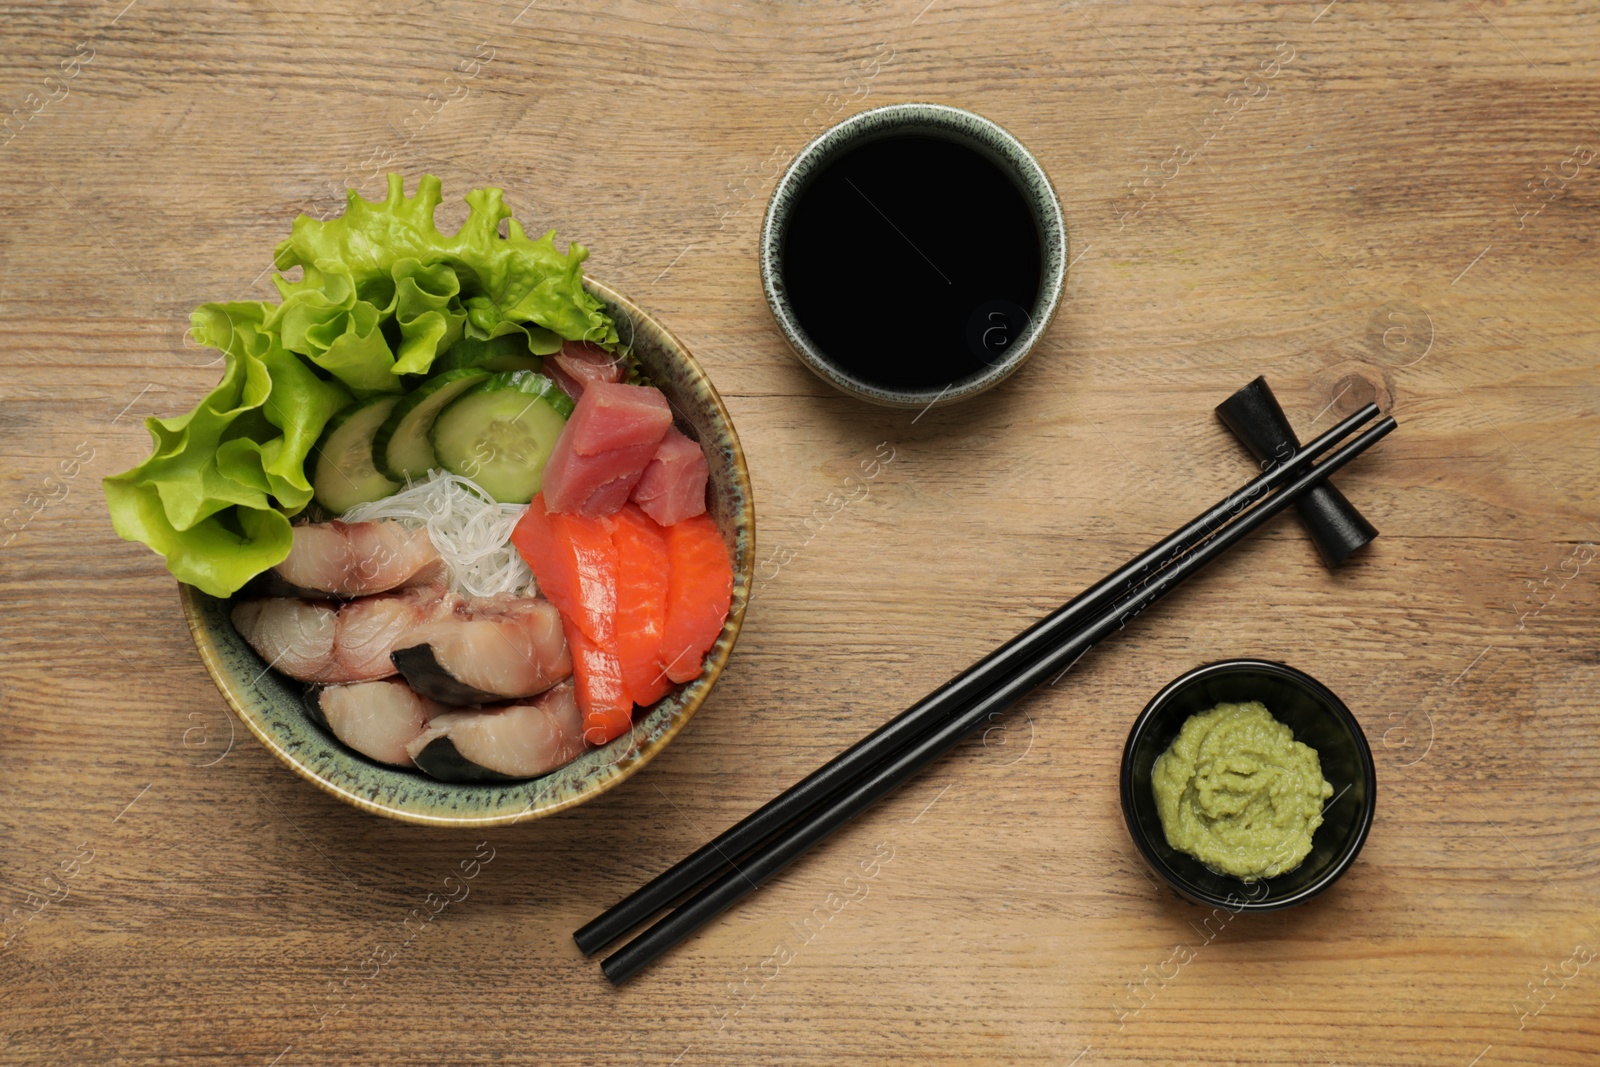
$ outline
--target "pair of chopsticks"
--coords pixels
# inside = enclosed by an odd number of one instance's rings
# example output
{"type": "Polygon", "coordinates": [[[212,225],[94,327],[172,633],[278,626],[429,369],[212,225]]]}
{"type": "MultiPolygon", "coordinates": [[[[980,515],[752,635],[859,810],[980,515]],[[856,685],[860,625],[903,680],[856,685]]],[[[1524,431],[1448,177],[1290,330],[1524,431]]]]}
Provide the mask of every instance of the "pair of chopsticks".
{"type": "Polygon", "coordinates": [[[1313,467],[1313,461],[1380,412],[1370,403],[1285,460],[1103,578],[671,868],[577,931],[573,937],[583,954],[591,956],[674,903],[679,906],[602,963],[602,972],[618,985],[787,866],[807,850],[1046,681],[1064,672],[1085,652],[1395,429],[1396,421],[1387,416],[1313,467]]]}

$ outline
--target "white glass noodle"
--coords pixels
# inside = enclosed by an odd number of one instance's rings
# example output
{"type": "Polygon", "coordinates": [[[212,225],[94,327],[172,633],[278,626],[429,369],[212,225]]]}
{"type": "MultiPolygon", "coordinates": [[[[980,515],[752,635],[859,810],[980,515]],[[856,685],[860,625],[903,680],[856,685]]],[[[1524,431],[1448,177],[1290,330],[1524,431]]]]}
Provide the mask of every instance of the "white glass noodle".
{"type": "Polygon", "coordinates": [[[508,540],[526,505],[499,503],[470,479],[436,469],[425,479],[381,500],[358,505],[343,513],[344,522],[391,520],[409,528],[425,528],[435,547],[448,566],[453,591],[467,596],[491,596],[505,592],[533,597],[537,592],[531,572],[508,540]]]}

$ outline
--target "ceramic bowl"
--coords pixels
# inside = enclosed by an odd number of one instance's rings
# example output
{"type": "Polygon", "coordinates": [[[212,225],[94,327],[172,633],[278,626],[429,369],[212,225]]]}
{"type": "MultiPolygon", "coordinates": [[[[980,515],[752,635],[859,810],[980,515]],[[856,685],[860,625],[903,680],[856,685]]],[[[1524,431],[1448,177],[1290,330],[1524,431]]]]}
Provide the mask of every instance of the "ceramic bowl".
{"type": "Polygon", "coordinates": [[[1068,236],[1059,201],[1045,170],[1018,140],[1000,125],[969,111],[945,105],[903,102],[858,113],[821,134],[798,153],[776,185],[765,216],[760,241],[760,268],[766,299],[781,330],[800,361],[825,382],[861,399],[887,406],[921,408],[953,404],[994,387],[1021,367],[1052,321],[1060,302],[1067,269],[1068,236]],[[896,389],[855,376],[830,358],[802,328],[790,303],[782,269],[782,255],[793,207],[813,179],[829,164],[847,152],[877,139],[906,134],[938,137],[975,149],[1008,175],[1029,206],[1037,228],[1041,254],[1040,292],[1027,314],[1027,324],[998,357],[982,369],[947,385],[922,389],[896,389]]]}
{"type": "Polygon", "coordinates": [[[710,464],[709,512],[727,541],[733,559],[734,583],[730,613],[699,678],[678,688],[647,711],[636,713],[632,730],[543,778],[504,784],[453,784],[368,760],[339,743],[307,716],[301,685],[272,671],[235,631],[229,620],[230,601],[209,596],[190,586],[179,586],[183,609],[204,664],[238,718],[276,756],[315,786],[363,810],[404,821],[435,826],[485,827],[533,819],[576,805],[611,788],[643,766],[687,724],[721,674],[738,634],[749,596],[754,557],[754,514],[748,470],[729,414],[701,367],[666,328],[634,304],[600,283],[587,279],[586,287],[607,306],[624,341],[630,341],[643,368],[672,404],[678,428],[703,444],[710,464]]]}
{"type": "Polygon", "coordinates": [[[1376,793],[1375,767],[1365,735],[1349,709],[1332,691],[1309,675],[1281,663],[1249,658],[1210,663],[1184,674],[1160,690],[1136,720],[1126,742],[1121,769],[1121,801],[1130,836],[1150,867],[1181,895],[1198,903],[1238,911],[1269,911],[1303,903],[1327,889],[1351,866],[1366,840],[1375,813],[1376,793]],[[1323,776],[1335,792],[1323,807],[1323,824],[1313,833],[1312,850],[1299,867],[1273,878],[1250,883],[1217,872],[1167,844],[1150,784],[1154,761],[1168,749],[1189,717],[1224,702],[1238,703],[1258,700],[1301,741],[1317,751],[1323,776]]]}

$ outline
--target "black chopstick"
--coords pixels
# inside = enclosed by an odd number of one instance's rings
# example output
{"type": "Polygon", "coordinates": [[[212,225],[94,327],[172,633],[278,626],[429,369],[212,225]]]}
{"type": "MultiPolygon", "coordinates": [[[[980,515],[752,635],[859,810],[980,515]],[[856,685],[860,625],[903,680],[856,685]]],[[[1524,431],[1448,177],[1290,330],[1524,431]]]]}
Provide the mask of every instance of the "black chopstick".
{"type": "Polygon", "coordinates": [[[1379,413],[1370,403],[1278,465],[1192,520],[990,654],[904,712],[577,931],[574,938],[585,955],[594,953],[735,863],[754,848],[813,811],[829,797],[856,783],[862,776],[956,714],[977,697],[1023,669],[1068,636],[1077,627],[1196,544],[1259,497],[1304,471],[1319,454],[1379,413]]]}
{"type": "Polygon", "coordinates": [[[602,971],[613,984],[619,984],[773,876],[823,838],[930,763],[1056,673],[1067,669],[1086,651],[1135,616],[1396,428],[1395,419],[1387,417],[1272,497],[1266,499],[1121,600],[1108,611],[1021,672],[1012,677],[866,776],[850,789],[756,851],[603,962],[602,971]]]}

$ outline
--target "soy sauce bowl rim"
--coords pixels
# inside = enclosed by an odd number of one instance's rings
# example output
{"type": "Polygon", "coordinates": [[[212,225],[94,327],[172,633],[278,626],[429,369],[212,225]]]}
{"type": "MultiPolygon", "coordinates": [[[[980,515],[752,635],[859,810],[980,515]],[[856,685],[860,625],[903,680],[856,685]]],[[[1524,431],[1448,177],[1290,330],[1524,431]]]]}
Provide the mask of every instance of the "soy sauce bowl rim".
{"type": "Polygon", "coordinates": [[[1369,836],[1376,809],[1376,770],[1369,743],[1357,719],[1342,699],[1327,686],[1304,671],[1278,661],[1255,658],[1236,658],[1205,663],[1176,677],[1151,698],[1130,728],[1121,759],[1119,788],[1122,811],[1129,834],[1147,865],[1178,893],[1191,901],[1234,911],[1267,912],[1299,905],[1323,893],[1352,866],[1369,836]],[[1236,880],[1241,891],[1221,897],[1195,885],[1167,864],[1163,851],[1175,851],[1163,841],[1158,847],[1135,814],[1133,768],[1135,752],[1153,722],[1179,692],[1206,679],[1242,669],[1272,674],[1305,690],[1346,729],[1359,762],[1366,795],[1352,831],[1337,858],[1318,879],[1292,894],[1260,900],[1237,899],[1250,886],[1271,883],[1271,878],[1252,883],[1236,880]]]}
{"type": "Polygon", "coordinates": [[[1059,198],[1044,168],[1022,142],[997,122],[963,108],[926,102],[901,102],[864,110],[826,129],[797,152],[776,183],[765,213],[760,239],[759,260],[764,294],[781,331],[801,362],[821,379],[846,393],[884,406],[925,409],[952,404],[990,389],[1011,375],[1027,360],[1059,310],[1068,270],[1068,233],[1059,198]],[[896,389],[850,374],[829,358],[804,330],[793,313],[782,277],[781,256],[783,239],[794,201],[818,169],[837,154],[870,140],[915,132],[935,133],[970,147],[998,162],[1019,188],[1038,224],[1041,243],[1040,295],[1028,312],[1030,323],[999,360],[985,370],[940,388],[896,389]],[[970,128],[975,126],[994,143],[988,143],[970,128]],[[881,134],[871,128],[884,123],[881,134]],[[902,120],[891,127],[888,120],[902,120]]]}

